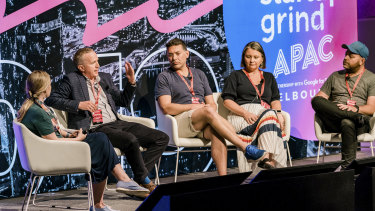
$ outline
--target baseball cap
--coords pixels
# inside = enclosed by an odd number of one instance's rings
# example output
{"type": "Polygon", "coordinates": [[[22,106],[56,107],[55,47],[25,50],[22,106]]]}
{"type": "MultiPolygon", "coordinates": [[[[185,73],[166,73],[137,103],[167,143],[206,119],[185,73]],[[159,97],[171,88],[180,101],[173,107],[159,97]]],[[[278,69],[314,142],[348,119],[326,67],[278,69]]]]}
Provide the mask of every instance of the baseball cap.
{"type": "Polygon", "coordinates": [[[350,50],[351,52],[355,54],[359,54],[359,55],[367,60],[369,53],[369,51],[367,47],[362,42],[358,41],[351,43],[350,45],[344,44],[343,43],[342,48],[350,50]]]}

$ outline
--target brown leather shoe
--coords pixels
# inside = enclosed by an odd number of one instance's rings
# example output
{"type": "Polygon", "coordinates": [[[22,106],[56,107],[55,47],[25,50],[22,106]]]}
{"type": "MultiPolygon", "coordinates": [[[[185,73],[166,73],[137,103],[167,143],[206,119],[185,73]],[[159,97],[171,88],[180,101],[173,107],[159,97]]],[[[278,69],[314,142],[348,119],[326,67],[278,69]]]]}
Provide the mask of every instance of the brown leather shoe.
{"type": "Polygon", "coordinates": [[[141,186],[149,190],[151,194],[151,192],[157,187],[152,181],[148,184],[140,184],[141,186]]]}

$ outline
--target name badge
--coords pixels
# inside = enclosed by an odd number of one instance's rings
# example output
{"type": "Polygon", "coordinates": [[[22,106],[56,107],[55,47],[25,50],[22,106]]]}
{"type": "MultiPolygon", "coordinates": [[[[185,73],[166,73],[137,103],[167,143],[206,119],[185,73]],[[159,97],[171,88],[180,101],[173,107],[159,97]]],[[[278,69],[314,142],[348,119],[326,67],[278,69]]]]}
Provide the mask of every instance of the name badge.
{"type": "Polygon", "coordinates": [[[266,109],[270,109],[270,105],[264,101],[262,99],[261,101],[261,106],[262,106],[266,109]]]}
{"type": "Polygon", "coordinates": [[[192,104],[199,104],[200,102],[199,101],[199,97],[192,97],[192,104]]]}
{"type": "Polygon", "coordinates": [[[348,99],[347,101],[347,105],[351,106],[355,106],[356,105],[356,101],[348,99]]]}
{"type": "Polygon", "coordinates": [[[96,110],[96,111],[92,113],[93,119],[93,124],[95,125],[104,123],[103,122],[102,111],[100,110],[96,110]]]}

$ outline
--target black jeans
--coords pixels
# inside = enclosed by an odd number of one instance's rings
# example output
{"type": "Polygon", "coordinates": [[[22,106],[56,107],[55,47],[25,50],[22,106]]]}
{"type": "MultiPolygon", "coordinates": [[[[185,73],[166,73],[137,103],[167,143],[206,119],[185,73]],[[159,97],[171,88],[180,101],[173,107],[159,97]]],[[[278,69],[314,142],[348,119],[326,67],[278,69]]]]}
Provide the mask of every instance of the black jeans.
{"type": "Polygon", "coordinates": [[[356,152],[358,144],[357,139],[357,135],[368,132],[369,128],[368,125],[363,126],[359,128],[356,124],[358,119],[361,114],[354,112],[339,109],[335,103],[328,100],[322,97],[318,96],[312,99],[312,106],[315,111],[317,116],[322,120],[324,128],[323,129],[324,132],[328,132],[341,133],[342,137],[342,150],[341,148],[342,155],[342,159],[345,162],[341,165],[345,167],[348,165],[356,158],[356,152]]]}
{"type": "Polygon", "coordinates": [[[114,147],[118,148],[125,153],[125,155],[132,169],[134,176],[134,180],[139,183],[143,182],[143,181],[151,170],[153,169],[156,162],[160,157],[164,151],[169,141],[169,136],[162,132],[158,130],[152,129],[148,127],[141,124],[130,122],[118,120],[113,122],[112,122],[101,125],[93,130],[96,132],[102,132],[106,134],[114,147]],[[140,146],[148,149],[144,152],[143,159],[141,153],[139,149],[140,146]]]}

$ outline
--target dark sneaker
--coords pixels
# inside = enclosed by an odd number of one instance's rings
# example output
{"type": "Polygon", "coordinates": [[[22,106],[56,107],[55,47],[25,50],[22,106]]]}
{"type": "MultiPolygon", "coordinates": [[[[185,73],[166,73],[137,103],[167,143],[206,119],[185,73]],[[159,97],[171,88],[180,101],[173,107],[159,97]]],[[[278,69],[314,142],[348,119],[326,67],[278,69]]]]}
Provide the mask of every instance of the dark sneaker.
{"type": "Polygon", "coordinates": [[[272,169],[276,167],[271,164],[271,160],[267,158],[264,158],[264,159],[258,162],[258,167],[265,169],[272,169]]]}
{"type": "Polygon", "coordinates": [[[371,129],[374,126],[370,124],[372,123],[370,122],[374,122],[375,120],[372,119],[375,119],[375,118],[371,116],[365,115],[361,114],[363,115],[359,115],[356,120],[357,125],[359,128],[364,126],[366,125],[370,126],[371,129]]]}
{"type": "Polygon", "coordinates": [[[252,160],[256,161],[264,156],[265,152],[265,150],[261,150],[256,147],[257,146],[252,145],[248,145],[245,150],[244,154],[247,159],[248,160],[252,160]]]}
{"type": "Polygon", "coordinates": [[[157,187],[152,181],[148,184],[140,184],[141,186],[149,190],[151,194],[151,192],[157,187]]]}
{"type": "Polygon", "coordinates": [[[138,185],[136,182],[132,181],[127,182],[121,181],[119,181],[116,186],[116,192],[124,193],[125,194],[130,196],[134,196],[142,198],[146,198],[149,194],[150,191],[149,190],[138,185]]]}

